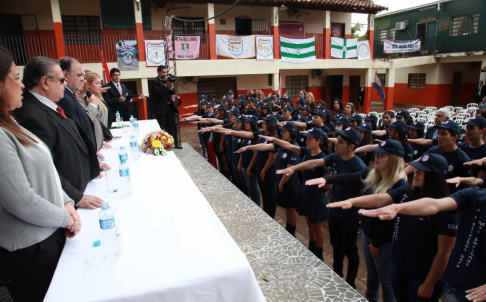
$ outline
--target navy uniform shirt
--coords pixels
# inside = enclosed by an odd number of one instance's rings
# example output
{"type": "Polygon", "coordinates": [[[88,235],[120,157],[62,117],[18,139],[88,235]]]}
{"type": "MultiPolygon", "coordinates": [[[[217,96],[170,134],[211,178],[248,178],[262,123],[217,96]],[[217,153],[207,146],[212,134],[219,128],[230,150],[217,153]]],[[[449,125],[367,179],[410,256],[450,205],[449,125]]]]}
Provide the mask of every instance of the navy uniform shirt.
{"type": "Polygon", "coordinates": [[[451,254],[445,274],[445,279],[458,293],[463,293],[467,290],[486,284],[486,190],[475,187],[461,190],[450,196],[457,202],[458,210],[462,215],[462,220],[458,237],[455,247],[451,254]]]}
{"type": "MultiPolygon", "coordinates": [[[[250,163],[252,159],[254,154],[254,150],[248,150],[242,153],[242,167],[246,169],[250,163]]],[[[256,131],[258,132],[253,132],[253,138],[249,139],[244,139],[244,145],[247,146],[253,145],[257,144],[259,139],[258,135],[262,134],[262,132],[256,131]]],[[[256,170],[256,165],[254,165],[252,169],[252,170],[256,170]]]]}
{"type": "MultiPolygon", "coordinates": [[[[452,152],[446,152],[439,146],[434,146],[429,149],[425,154],[432,153],[439,154],[443,156],[446,160],[448,164],[448,172],[445,179],[453,178],[458,176],[463,177],[471,177],[471,168],[468,166],[464,166],[463,164],[471,160],[463,151],[459,148],[452,152]]],[[[457,187],[453,184],[449,184],[449,188],[451,193],[457,192],[457,187]]]]}
{"type": "MultiPolygon", "coordinates": [[[[461,150],[465,152],[471,159],[472,160],[480,159],[486,157],[486,143],[481,146],[476,148],[472,148],[470,145],[470,142],[465,142],[463,143],[459,143],[458,146],[461,150]]],[[[472,176],[477,177],[479,172],[480,172],[480,167],[476,166],[472,166],[472,176]]]]}
{"type": "Polygon", "coordinates": [[[402,144],[403,147],[405,152],[404,159],[406,163],[413,161],[414,150],[410,144],[402,144]]]}
{"type": "Polygon", "coordinates": [[[429,148],[429,146],[417,144],[411,144],[411,145],[413,149],[413,160],[419,159],[429,148]]]}
{"type": "Polygon", "coordinates": [[[259,115],[257,110],[256,108],[252,110],[248,109],[244,112],[244,115],[252,115],[257,117],[258,119],[259,115]]]}
{"type": "MultiPolygon", "coordinates": [[[[444,212],[429,216],[412,216],[400,214],[396,216],[393,237],[393,260],[399,269],[401,273],[427,275],[434,259],[438,251],[438,235],[444,235],[453,237],[457,236],[459,220],[458,215],[453,212],[444,212]]],[[[403,203],[415,200],[421,198],[407,185],[395,189],[387,192],[395,203],[403,203]]]]}
{"type": "MultiPolygon", "coordinates": [[[[335,153],[327,156],[324,158],[327,167],[331,168],[331,175],[334,175],[344,173],[355,173],[368,168],[359,157],[355,156],[351,159],[347,161],[343,160],[341,156],[335,153]]],[[[361,196],[360,186],[338,185],[331,185],[330,194],[330,202],[336,202],[345,200],[356,197],[361,196]]],[[[361,219],[358,213],[358,208],[354,207],[352,209],[346,210],[335,208],[331,209],[330,212],[333,216],[346,221],[352,221],[361,219]]]]}

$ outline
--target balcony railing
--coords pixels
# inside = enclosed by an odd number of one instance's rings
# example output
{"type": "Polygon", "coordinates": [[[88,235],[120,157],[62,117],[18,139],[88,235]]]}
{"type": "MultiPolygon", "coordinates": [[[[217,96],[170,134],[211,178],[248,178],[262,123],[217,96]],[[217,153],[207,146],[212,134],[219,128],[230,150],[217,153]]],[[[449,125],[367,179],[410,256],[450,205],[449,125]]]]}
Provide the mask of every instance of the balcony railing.
{"type": "MultiPolygon", "coordinates": [[[[102,49],[106,62],[117,62],[117,42],[121,41],[136,40],[136,35],[83,35],[73,35],[71,36],[64,36],[65,47],[66,55],[73,57],[84,63],[94,63],[101,62],[100,52],[102,49]]],[[[143,45],[138,47],[145,47],[143,45]]]]}
{"type": "Polygon", "coordinates": [[[57,58],[55,35],[34,35],[30,36],[12,35],[0,35],[0,46],[2,46],[11,52],[14,57],[15,63],[17,65],[25,65],[32,57],[43,56],[53,58],[57,58]]]}
{"type": "MultiPolygon", "coordinates": [[[[208,35],[202,35],[186,34],[184,35],[176,35],[179,36],[199,36],[200,38],[200,49],[199,58],[197,59],[206,60],[210,58],[209,49],[209,42],[208,35]]],[[[166,39],[166,35],[164,34],[145,34],[144,37],[145,40],[164,40],[166,39]]]]}

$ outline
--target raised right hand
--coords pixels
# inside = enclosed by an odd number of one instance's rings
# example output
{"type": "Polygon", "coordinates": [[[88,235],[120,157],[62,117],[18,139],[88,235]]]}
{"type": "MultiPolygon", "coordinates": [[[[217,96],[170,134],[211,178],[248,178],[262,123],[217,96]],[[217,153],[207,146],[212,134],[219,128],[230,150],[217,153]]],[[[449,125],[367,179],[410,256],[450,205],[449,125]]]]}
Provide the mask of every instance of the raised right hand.
{"type": "Polygon", "coordinates": [[[277,169],[276,174],[285,174],[287,176],[291,176],[294,172],[295,171],[291,168],[288,168],[284,169],[278,170],[277,169]]]}
{"type": "Polygon", "coordinates": [[[325,186],[326,184],[326,180],[323,178],[317,178],[315,179],[311,179],[305,182],[307,186],[318,185],[318,188],[321,188],[325,186]]]}
{"type": "Polygon", "coordinates": [[[382,208],[371,210],[366,210],[362,209],[358,211],[359,214],[363,216],[370,217],[377,217],[381,220],[392,220],[396,217],[398,210],[395,204],[393,204],[382,208]]]}

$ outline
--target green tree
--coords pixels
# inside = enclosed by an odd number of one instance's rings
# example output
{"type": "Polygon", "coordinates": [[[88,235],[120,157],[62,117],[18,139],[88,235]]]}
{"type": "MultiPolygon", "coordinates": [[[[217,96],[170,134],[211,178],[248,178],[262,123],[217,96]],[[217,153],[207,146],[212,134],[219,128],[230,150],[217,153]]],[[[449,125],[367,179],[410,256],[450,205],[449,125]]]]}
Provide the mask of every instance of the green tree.
{"type": "Polygon", "coordinates": [[[362,36],[358,33],[366,26],[361,24],[360,25],[359,20],[351,29],[351,34],[352,38],[356,38],[360,41],[367,40],[367,35],[366,31],[362,36]]]}

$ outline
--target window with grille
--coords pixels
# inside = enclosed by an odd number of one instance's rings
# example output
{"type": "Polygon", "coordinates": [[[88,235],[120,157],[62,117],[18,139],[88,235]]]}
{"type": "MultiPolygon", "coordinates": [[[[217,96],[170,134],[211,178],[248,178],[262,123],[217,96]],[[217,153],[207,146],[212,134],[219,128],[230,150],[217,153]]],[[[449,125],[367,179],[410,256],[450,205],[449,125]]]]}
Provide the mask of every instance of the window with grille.
{"type": "Polygon", "coordinates": [[[476,14],[454,17],[452,21],[451,36],[459,36],[472,34],[476,34],[478,31],[479,19],[480,15],[481,14],[477,13],[476,14]]]}
{"type": "Polygon", "coordinates": [[[221,99],[224,94],[226,97],[229,90],[233,90],[236,95],[237,82],[236,77],[224,77],[222,78],[200,78],[197,84],[197,88],[198,98],[200,99],[202,94],[207,95],[208,100],[212,100],[214,98],[221,99]]]}
{"type": "Polygon", "coordinates": [[[75,44],[84,45],[92,45],[101,44],[101,31],[100,20],[99,16],[81,16],[63,15],[62,18],[63,30],[65,38],[65,43],[69,45],[75,44]]]}
{"type": "Polygon", "coordinates": [[[380,33],[380,43],[383,44],[383,40],[385,39],[390,40],[395,40],[395,28],[388,28],[390,29],[381,30],[380,33]]]}
{"type": "MultiPolygon", "coordinates": [[[[173,31],[174,35],[190,35],[201,36],[201,43],[205,43],[205,22],[187,22],[173,19],[173,31]]],[[[204,19],[204,17],[178,17],[186,20],[200,20],[204,19]]]]}
{"type": "Polygon", "coordinates": [[[303,90],[307,91],[309,88],[309,76],[308,76],[302,75],[304,76],[286,76],[286,93],[292,96],[298,96],[300,91],[303,90]]]}
{"type": "Polygon", "coordinates": [[[413,89],[425,89],[426,83],[426,74],[424,73],[413,73],[408,75],[408,88],[413,89]]]}

